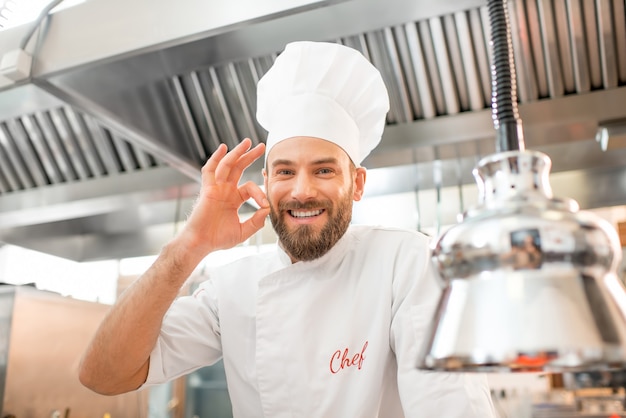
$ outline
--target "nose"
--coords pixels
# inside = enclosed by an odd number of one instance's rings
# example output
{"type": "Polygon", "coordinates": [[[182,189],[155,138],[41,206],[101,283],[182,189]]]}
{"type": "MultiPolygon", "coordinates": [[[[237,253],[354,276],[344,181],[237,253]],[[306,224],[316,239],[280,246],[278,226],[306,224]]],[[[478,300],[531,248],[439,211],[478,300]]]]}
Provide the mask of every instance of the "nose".
{"type": "Polygon", "coordinates": [[[293,184],[293,188],[291,192],[291,197],[299,201],[305,201],[311,199],[315,197],[317,193],[314,183],[313,179],[306,173],[298,173],[294,178],[293,184]]]}

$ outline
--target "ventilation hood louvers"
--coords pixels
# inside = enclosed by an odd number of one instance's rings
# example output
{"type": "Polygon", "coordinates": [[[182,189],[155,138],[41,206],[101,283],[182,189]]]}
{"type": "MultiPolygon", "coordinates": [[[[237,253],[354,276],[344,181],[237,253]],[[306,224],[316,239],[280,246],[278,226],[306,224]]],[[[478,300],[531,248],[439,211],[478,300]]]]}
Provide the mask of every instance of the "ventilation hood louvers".
{"type": "MultiPolygon", "coordinates": [[[[316,2],[193,36],[65,68],[49,59],[36,67],[33,82],[0,91],[0,240],[78,260],[121,256],[109,246],[125,249],[130,256],[153,253],[173,234],[172,222],[180,217],[180,207],[189,208],[197,189],[197,170],[221,141],[231,146],[247,135],[257,142],[264,141],[264,133],[255,120],[255,85],[285,43],[300,38],[341,42],[359,49],[380,68],[389,87],[392,103],[383,144],[364,162],[370,170],[371,195],[414,191],[414,176],[401,173],[420,171],[421,191],[433,187],[433,156],[440,155],[444,187],[457,185],[459,166],[470,167],[481,157],[492,152],[493,134],[490,115],[489,34],[485,3],[481,1],[404,1],[351,0],[338,2],[316,2]],[[111,225],[125,218],[136,220],[123,231],[111,225]],[[33,98],[17,112],[9,104],[26,102],[29,93],[33,98]],[[128,204],[110,204],[110,211],[97,209],[106,200],[128,204]],[[24,209],[34,214],[24,220],[15,215],[24,209]],[[50,205],[45,195],[62,195],[50,205]],[[394,184],[382,181],[391,176],[394,184]],[[52,205],[57,216],[50,215],[52,205]]],[[[530,142],[527,147],[547,152],[553,159],[553,173],[576,170],[588,182],[622,174],[626,151],[618,148],[604,154],[593,138],[601,121],[626,118],[626,20],[623,1],[614,0],[551,2],[519,0],[510,3],[518,75],[520,107],[530,142]]],[[[53,50],[62,30],[70,31],[86,3],[53,17],[42,50],[53,50]]],[[[596,189],[583,198],[568,190],[559,194],[575,197],[584,208],[609,199],[616,204],[626,203],[626,187],[619,190],[596,189]]],[[[250,179],[260,181],[259,167],[247,174],[250,179]]],[[[469,175],[460,181],[474,183],[469,175]]]]}

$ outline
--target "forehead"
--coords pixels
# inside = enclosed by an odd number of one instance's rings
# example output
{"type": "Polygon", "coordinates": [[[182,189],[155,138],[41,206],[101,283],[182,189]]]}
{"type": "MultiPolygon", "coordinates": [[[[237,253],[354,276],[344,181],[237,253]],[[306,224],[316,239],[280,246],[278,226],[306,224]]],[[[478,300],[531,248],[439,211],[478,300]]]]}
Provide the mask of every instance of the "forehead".
{"type": "Polygon", "coordinates": [[[350,159],[344,150],[335,143],[323,139],[312,137],[294,137],[283,140],[272,147],[267,156],[267,165],[271,166],[274,161],[281,160],[285,160],[300,163],[304,163],[316,161],[322,159],[335,159],[340,163],[349,163],[350,159]]]}

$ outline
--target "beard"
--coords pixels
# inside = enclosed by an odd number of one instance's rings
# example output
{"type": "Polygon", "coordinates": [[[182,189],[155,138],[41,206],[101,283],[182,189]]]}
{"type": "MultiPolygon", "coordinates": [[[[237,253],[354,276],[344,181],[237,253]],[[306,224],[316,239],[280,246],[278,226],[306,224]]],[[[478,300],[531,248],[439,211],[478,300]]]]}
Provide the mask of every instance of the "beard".
{"type": "Polygon", "coordinates": [[[277,210],[270,200],[270,220],[285,251],[296,261],[309,261],[319,258],[328,252],[346,232],[351,221],[352,207],[352,191],[334,205],[328,200],[300,203],[296,202],[280,203],[277,210]],[[321,230],[316,231],[316,228],[310,225],[301,225],[290,231],[285,221],[285,216],[289,216],[286,210],[306,210],[323,208],[328,216],[328,220],[321,230]]]}

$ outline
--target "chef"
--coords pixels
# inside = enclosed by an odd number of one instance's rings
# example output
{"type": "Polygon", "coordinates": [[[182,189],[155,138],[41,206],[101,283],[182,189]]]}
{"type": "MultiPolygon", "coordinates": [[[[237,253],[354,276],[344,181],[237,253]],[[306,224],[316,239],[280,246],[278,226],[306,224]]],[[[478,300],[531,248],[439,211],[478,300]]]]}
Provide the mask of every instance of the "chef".
{"type": "Polygon", "coordinates": [[[229,152],[221,145],[202,168],[202,187],[193,210],[181,232],[163,248],[153,265],[122,295],[103,322],[81,361],[80,380],[98,393],[117,394],[162,383],[223,359],[234,418],[265,417],[387,417],[495,417],[485,376],[477,374],[450,374],[417,370],[416,363],[441,290],[431,272],[428,238],[419,232],[380,227],[350,225],[353,202],[362,199],[367,175],[361,162],[380,141],[389,107],[387,91],[379,71],[358,51],[335,43],[295,42],[288,45],[258,84],[257,120],[268,132],[266,143],[253,147],[247,138],[229,152]],[[279,239],[275,251],[247,257],[211,270],[208,278],[191,296],[177,297],[186,279],[210,252],[235,246],[262,228],[268,214],[279,239]],[[252,182],[239,184],[243,170],[263,155],[266,163],[263,171],[265,192],[252,182]],[[241,222],[237,209],[251,197],[260,207],[250,219],[241,222]]]}

